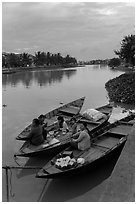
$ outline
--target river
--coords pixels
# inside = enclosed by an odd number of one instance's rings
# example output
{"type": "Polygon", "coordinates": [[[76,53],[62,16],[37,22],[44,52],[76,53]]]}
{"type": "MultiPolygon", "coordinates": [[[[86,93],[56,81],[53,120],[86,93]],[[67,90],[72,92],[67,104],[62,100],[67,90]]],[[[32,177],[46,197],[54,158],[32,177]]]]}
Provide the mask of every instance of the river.
{"type": "MultiPolygon", "coordinates": [[[[12,74],[6,74],[2,76],[2,104],[6,106],[2,108],[2,164],[4,165],[17,166],[13,156],[20,146],[23,143],[14,139],[24,127],[32,121],[32,119],[57,107],[62,103],[67,103],[86,95],[86,99],[82,111],[88,108],[95,108],[108,103],[109,99],[105,88],[105,84],[108,80],[116,77],[123,73],[122,71],[114,71],[105,66],[97,65],[90,65],[85,67],[78,67],[64,70],[36,71],[29,72],[29,71],[12,74]]],[[[12,172],[9,171],[9,179],[11,182],[10,189],[10,193],[14,193],[14,195],[10,195],[10,201],[15,202],[59,201],[67,201],[72,200],[85,193],[94,187],[94,182],[96,187],[96,181],[91,182],[92,178],[96,175],[91,175],[80,182],[80,181],[51,180],[46,184],[47,181],[43,179],[36,179],[35,175],[38,170],[12,170],[12,172]],[[79,185],[83,183],[82,187],[79,185]]],[[[18,161],[19,165],[34,166],[43,166],[49,158],[43,158],[20,158],[18,161]]],[[[2,193],[3,201],[6,201],[6,193],[5,170],[2,170],[2,178],[3,183],[2,188],[2,193]]],[[[106,175],[107,171],[105,171],[100,175],[104,176],[100,179],[105,179],[110,177],[106,175]]],[[[121,106],[123,107],[118,106],[117,111],[127,107],[121,106]]],[[[89,201],[96,201],[94,198],[89,201]]],[[[109,171],[108,175],[110,175],[109,171]]]]}

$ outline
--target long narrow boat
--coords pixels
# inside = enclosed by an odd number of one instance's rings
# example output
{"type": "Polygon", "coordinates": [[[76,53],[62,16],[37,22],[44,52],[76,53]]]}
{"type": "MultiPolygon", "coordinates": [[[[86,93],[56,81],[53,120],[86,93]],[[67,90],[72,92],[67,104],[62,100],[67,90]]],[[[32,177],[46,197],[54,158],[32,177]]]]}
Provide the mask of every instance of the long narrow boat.
{"type": "MultiPolygon", "coordinates": [[[[31,145],[29,141],[26,141],[15,155],[16,156],[31,157],[36,156],[42,154],[56,154],[56,153],[61,151],[65,148],[69,146],[69,143],[71,139],[71,137],[74,137],[69,132],[65,134],[61,132],[58,132],[54,134],[54,141],[50,143],[49,143],[46,141],[42,144],[38,146],[31,145]]],[[[101,111],[102,114],[103,112],[103,117],[96,122],[92,120],[87,119],[80,114],[75,115],[77,119],[77,124],[83,122],[87,124],[87,128],[88,128],[91,135],[106,124],[110,116],[113,107],[109,104],[106,105],[101,107],[96,109],[96,110],[101,111]]],[[[64,114],[63,115],[64,117],[70,115],[69,109],[67,106],[65,110],[65,107],[60,110],[60,112],[64,114]]],[[[69,127],[69,119],[68,122],[67,120],[69,127]]],[[[51,129],[54,130],[54,127],[51,129]]],[[[70,117],[69,117],[70,119],[72,118],[70,117]]]]}
{"type": "Polygon", "coordinates": [[[112,159],[114,155],[116,155],[123,148],[125,143],[133,125],[133,124],[126,122],[122,122],[118,121],[120,122],[116,122],[112,125],[110,125],[111,128],[107,131],[100,135],[92,139],[91,140],[91,146],[88,150],[82,151],[73,149],[70,147],[67,148],[60,153],[58,154],[49,161],[36,175],[37,178],[59,178],[65,176],[69,177],[67,176],[77,175],[93,169],[99,165],[103,165],[108,159],[112,159]]]}
{"type": "MultiPolygon", "coordinates": [[[[43,115],[45,115],[45,120],[48,126],[48,127],[52,129],[52,127],[57,121],[57,115],[62,114],[64,116],[65,120],[69,120],[71,117],[76,115],[79,114],[80,111],[83,105],[85,98],[86,97],[81,97],[83,98],[80,98],[76,100],[64,105],[57,108],[43,115]]],[[[31,128],[31,124],[30,124],[15,138],[18,140],[26,140],[27,137],[29,133],[31,128]]]]}
{"type": "Polygon", "coordinates": [[[135,113],[129,112],[128,115],[127,115],[120,119],[115,121],[116,122],[110,123],[108,119],[108,123],[106,125],[99,129],[95,132],[92,134],[92,138],[94,138],[99,135],[112,128],[117,126],[117,125],[119,126],[120,124],[127,125],[134,125],[135,121],[135,113]]]}

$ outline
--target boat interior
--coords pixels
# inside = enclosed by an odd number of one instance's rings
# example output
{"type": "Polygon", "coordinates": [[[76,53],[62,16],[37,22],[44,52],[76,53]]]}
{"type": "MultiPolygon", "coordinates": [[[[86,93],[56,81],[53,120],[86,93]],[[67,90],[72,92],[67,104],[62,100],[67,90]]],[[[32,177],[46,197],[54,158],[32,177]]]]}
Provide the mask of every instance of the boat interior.
{"type": "MultiPolygon", "coordinates": [[[[119,145],[121,140],[124,139],[123,135],[121,134],[117,134],[109,132],[108,132],[106,133],[105,133],[93,140],[93,142],[91,139],[91,147],[88,149],[83,151],[75,149],[74,149],[71,147],[69,147],[64,151],[55,157],[53,159],[51,162],[50,168],[45,167],[46,172],[51,173],[56,172],[58,171],[54,164],[57,158],[63,156],[67,156],[67,155],[72,157],[76,159],[80,157],[84,158],[85,160],[85,164],[86,164],[95,160],[103,156],[112,149],[118,146],[119,145]]],[[[61,171],[60,169],[59,172],[61,171]]],[[[78,166],[80,166],[79,164],[78,166]]]]}

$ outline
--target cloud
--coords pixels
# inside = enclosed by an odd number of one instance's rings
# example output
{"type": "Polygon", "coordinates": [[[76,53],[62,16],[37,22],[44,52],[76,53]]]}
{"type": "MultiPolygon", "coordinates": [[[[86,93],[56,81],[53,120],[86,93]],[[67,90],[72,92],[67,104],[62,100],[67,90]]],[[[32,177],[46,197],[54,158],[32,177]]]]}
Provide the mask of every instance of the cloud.
{"type": "MultiPolygon", "coordinates": [[[[26,48],[26,51],[34,53],[36,50],[47,51],[66,53],[74,55],[79,57],[83,57],[83,49],[85,52],[84,56],[88,58],[90,55],[90,51],[93,53],[92,49],[98,48],[101,44],[107,50],[105,54],[113,55],[113,50],[110,51],[110,47],[107,42],[111,43],[113,46],[122,39],[120,37],[125,35],[132,31],[134,27],[134,5],[131,6],[126,3],[111,3],[107,2],[103,3],[87,2],[51,2],[53,3],[47,2],[35,2],[7,3],[2,3],[2,20],[3,48],[5,51],[21,49],[23,52],[26,48]],[[108,50],[105,45],[105,43],[108,47],[108,50]]],[[[97,57],[103,55],[101,50],[99,54],[99,49],[96,49],[96,58],[97,57]],[[98,56],[97,55],[98,50],[98,56]]]]}
{"type": "Polygon", "coordinates": [[[117,14],[116,10],[112,9],[98,9],[98,13],[104,15],[108,15],[108,16],[117,14]]]}

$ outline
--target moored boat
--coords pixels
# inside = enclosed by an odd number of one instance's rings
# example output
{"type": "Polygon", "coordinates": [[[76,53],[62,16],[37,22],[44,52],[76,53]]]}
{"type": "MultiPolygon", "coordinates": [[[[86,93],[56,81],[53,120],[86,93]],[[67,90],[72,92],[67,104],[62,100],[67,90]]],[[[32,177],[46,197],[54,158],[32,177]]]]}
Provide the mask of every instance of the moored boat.
{"type": "MultiPolygon", "coordinates": [[[[85,98],[86,97],[81,97],[83,98],[80,98],[76,100],[64,105],[59,107],[60,108],[57,108],[45,114],[44,114],[47,125],[50,128],[48,129],[52,129],[52,126],[56,124],[54,123],[57,123],[57,115],[61,114],[61,116],[62,114],[65,120],[69,120],[72,117],[78,114],[79,114],[80,111],[83,105],[85,98]]],[[[18,140],[26,140],[27,137],[29,133],[31,128],[31,124],[30,124],[15,138],[18,140]]]]}
{"type": "Polygon", "coordinates": [[[122,149],[132,128],[133,124],[127,122],[127,123],[119,121],[112,124],[110,124],[110,129],[99,135],[91,140],[91,147],[88,149],[83,151],[79,150],[73,149],[70,147],[67,148],[58,154],[49,161],[36,175],[37,178],[58,178],[66,176],[66,177],[81,174],[79,173],[84,173],[89,170],[93,169],[99,165],[103,165],[103,163],[109,159],[110,159],[122,149]]]}
{"type": "MultiPolygon", "coordinates": [[[[65,148],[69,146],[70,141],[73,136],[69,132],[64,134],[63,132],[57,132],[52,134],[54,134],[54,137],[50,144],[46,141],[42,144],[38,146],[31,145],[29,141],[26,141],[15,155],[16,156],[20,156],[29,157],[36,156],[42,154],[56,154],[56,153],[61,151],[65,148]]],[[[86,123],[90,134],[91,135],[106,124],[112,111],[112,109],[113,107],[109,104],[106,105],[96,109],[98,112],[101,111],[100,114],[102,114],[102,116],[98,121],[90,120],[92,119],[87,119],[84,115],[80,114],[75,115],[77,119],[77,124],[82,123],[86,123]]],[[[72,109],[68,109],[70,108],[66,106],[66,109],[65,107],[60,109],[61,115],[62,113],[65,119],[65,116],[70,116],[72,112],[72,109]]],[[[74,114],[71,117],[67,118],[68,125],[69,127],[69,122],[74,114]]],[[[54,130],[54,126],[52,125],[51,124],[50,128],[52,127],[53,132],[54,130]]]]}

